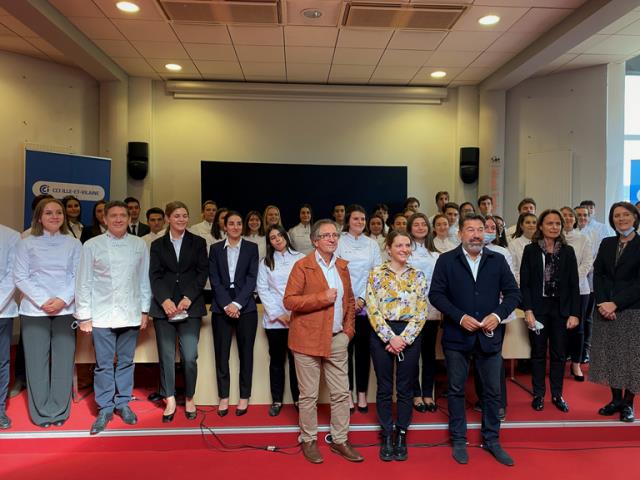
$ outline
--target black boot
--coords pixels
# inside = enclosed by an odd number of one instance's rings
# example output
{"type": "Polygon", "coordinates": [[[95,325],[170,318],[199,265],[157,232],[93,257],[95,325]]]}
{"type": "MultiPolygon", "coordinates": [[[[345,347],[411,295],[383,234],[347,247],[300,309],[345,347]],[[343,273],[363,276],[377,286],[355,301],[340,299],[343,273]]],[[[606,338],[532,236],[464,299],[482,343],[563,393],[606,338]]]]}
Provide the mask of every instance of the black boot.
{"type": "Polygon", "coordinates": [[[387,462],[392,461],[394,457],[394,452],[393,437],[392,435],[388,435],[382,434],[382,441],[379,454],[379,457],[382,461],[387,462]]]}
{"type": "Polygon", "coordinates": [[[406,430],[398,429],[397,438],[396,436],[396,441],[393,458],[397,461],[405,461],[408,457],[407,445],[406,440],[406,430]]]}

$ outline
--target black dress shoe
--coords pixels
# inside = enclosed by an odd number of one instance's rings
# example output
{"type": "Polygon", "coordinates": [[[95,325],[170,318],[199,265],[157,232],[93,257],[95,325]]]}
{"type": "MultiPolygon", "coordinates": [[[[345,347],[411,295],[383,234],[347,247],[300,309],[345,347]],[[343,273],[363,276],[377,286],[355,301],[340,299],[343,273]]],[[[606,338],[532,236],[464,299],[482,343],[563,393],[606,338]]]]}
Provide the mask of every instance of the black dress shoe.
{"type": "Polygon", "coordinates": [[[120,416],[125,424],[131,425],[135,425],[137,422],[137,417],[133,411],[132,411],[128,405],[125,405],[124,407],[115,410],[115,413],[120,416]]]}
{"type": "Polygon", "coordinates": [[[394,448],[394,452],[393,456],[394,460],[399,461],[403,461],[407,460],[408,456],[408,452],[406,440],[406,434],[407,436],[406,430],[399,429],[398,432],[394,448]]]}
{"type": "Polygon", "coordinates": [[[54,422],[53,421],[53,425],[57,427],[59,427],[63,426],[66,420],[59,420],[54,422]]]}
{"type": "Polygon", "coordinates": [[[498,411],[498,418],[501,422],[506,420],[506,409],[501,407],[498,411]]]}
{"type": "Polygon", "coordinates": [[[599,409],[598,414],[604,416],[611,416],[615,414],[616,412],[620,412],[621,410],[621,405],[612,401],[603,407],[599,409]]]}
{"type": "Polygon", "coordinates": [[[154,402],[158,402],[164,399],[164,397],[158,392],[154,392],[150,394],[149,394],[147,398],[149,401],[154,402]]]}
{"type": "Polygon", "coordinates": [[[50,427],[51,425],[51,423],[49,422],[44,422],[38,425],[38,426],[42,428],[46,428],[45,429],[50,427]]]}
{"type": "Polygon", "coordinates": [[[414,402],[413,407],[416,411],[420,413],[424,413],[427,411],[427,407],[425,403],[421,402],[417,403],[415,403],[414,402]]]}
{"type": "Polygon", "coordinates": [[[353,414],[355,411],[355,407],[350,407],[349,412],[350,410],[350,414],[353,414]]]}
{"type": "Polygon", "coordinates": [[[379,455],[380,460],[387,462],[392,461],[394,457],[394,450],[393,439],[392,435],[383,435],[382,442],[380,450],[379,455]]]}
{"type": "Polygon", "coordinates": [[[632,407],[629,405],[623,405],[620,411],[620,421],[630,423],[635,421],[634,411],[632,407]]]}
{"type": "Polygon", "coordinates": [[[559,410],[564,413],[570,412],[569,411],[569,407],[565,400],[564,400],[562,396],[555,396],[557,397],[552,397],[552,402],[556,407],[559,410]]]}
{"type": "Polygon", "coordinates": [[[21,393],[26,387],[26,381],[20,378],[16,378],[11,388],[8,393],[8,398],[13,398],[21,393]]]}
{"type": "Polygon", "coordinates": [[[7,429],[11,427],[11,421],[4,410],[0,410],[0,430],[2,430],[7,429]]]}
{"type": "Polygon", "coordinates": [[[219,417],[223,417],[227,415],[229,410],[228,408],[224,409],[219,409],[217,410],[217,414],[219,417]]]}
{"type": "Polygon", "coordinates": [[[540,396],[535,396],[531,404],[532,408],[537,411],[540,411],[544,409],[544,397],[540,396]]]}
{"type": "Polygon", "coordinates": [[[452,450],[452,455],[455,460],[460,464],[468,464],[468,454],[466,444],[454,444],[452,450]]]}
{"type": "Polygon", "coordinates": [[[358,412],[363,414],[368,413],[369,410],[368,405],[367,405],[363,407],[358,405],[357,408],[358,412]]]}
{"type": "Polygon", "coordinates": [[[93,435],[103,432],[107,425],[113,418],[113,413],[109,412],[100,412],[97,417],[92,426],[90,430],[90,434],[93,435]]]}
{"type": "Polygon", "coordinates": [[[495,443],[491,444],[485,444],[481,447],[491,453],[498,462],[504,465],[509,466],[513,466],[514,462],[512,458],[506,453],[499,443],[495,443]]]}
{"type": "Polygon", "coordinates": [[[196,419],[198,414],[197,411],[197,410],[191,412],[186,410],[185,411],[185,416],[187,420],[194,420],[196,419]]]}
{"type": "Polygon", "coordinates": [[[241,416],[245,415],[248,411],[248,405],[245,409],[236,408],[235,415],[237,416],[241,416]]]}
{"type": "Polygon", "coordinates": [[[269,416],[274,417],[279,415],[282,408],[282,403],[276,402],[274,402],[270,407],[268,414],[269,416]]]}

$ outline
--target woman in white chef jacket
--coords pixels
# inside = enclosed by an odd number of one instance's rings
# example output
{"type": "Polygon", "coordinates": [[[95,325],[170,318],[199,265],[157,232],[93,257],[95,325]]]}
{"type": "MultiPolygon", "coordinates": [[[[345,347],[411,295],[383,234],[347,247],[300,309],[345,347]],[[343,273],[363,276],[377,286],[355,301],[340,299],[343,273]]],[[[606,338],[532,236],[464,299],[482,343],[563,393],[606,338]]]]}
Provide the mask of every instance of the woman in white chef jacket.
{"type": "Polygon", "coordinates": [[[310,239],[310,235],[311,225],[313,221],[313,216],[312,209],[310,204],[305,203],[300,208],[299,213],[300,223],[290,229],[288,233],[293,249],[305,255],[310,253],[315,249],[310,239]]]}
{"type": "Polygon", "coordinates": [[[513,236],[509,241],[508,246],[509,251],[512,257],[514,273],[518,285],[520,285],[520,267],[525,246],[529,244],[536,230],[537,218],[534,214],[525,212],[520,215],[517,222],[515,232],[513,236]]]}
{"type": "MultiPolygon", "coordinates": [[[[419,412],[435,412],[437,408],[435,401],[436,345],[436,340],[442,313],[429,304],[427,308],[427,320],[420,334],[422,338],[421,342],[422,372],[420,376],[416,376],[414,387],[414,409],[419,412]]],[[[409,218],[407,229],[411,239],[412,253],[408,262],[411,266],[423,272],[427,281],[427,288],[429,288],[436,261],[440,253],[436,249],[433,243],[429,221],[427,216],[421,213],[416,213],[409,218]]]]}
{"type": "Polygon", "coordinates": [[[355,336],[349,346],[349,360],[348,358],[350,392],[353,391],[354,381],[353,357],[355,356],[355,383],[357,394],[358,411],[365,414],[368,410],[367,395],[371,359],[369,345],[371,328],[367,314],[365,297],[369,271],[382,263],[379,246],[376,242],[365,235],[366,217],[365,209],[359,205],[350,205],[346,210],[345,222],[336,252],[337,257],[347,260],[356,306],[355,336]]]}
{"type": "Polygon", "coordinates": [[[449,227],[450,229],[449,221],[445,214],[436,214],[433,219],[433,244],[437,251],[441,253],[445,253],[456,248],[457,245],[450,240],[449,235],[449,227]]]}
{"type": "Polygon", "coordinates": [[[385,225],[384,220],[380,215],[375,214],[368,218],[367,227],[367,236],[376,242],[380,246],[381,253],[384,251],[385,247],[386,236],[385,231],[385,225]]]}
{"type": "MultiPolygon", "coordinates": [[[[591,270],[594,261],[591,241],[588,237],[577,230],[577,217],[575,211],[571,207],[565,206],[560,211],[564,219],[564,233],[567,243],[574,249],[578,265],[581,317],[583,319],[587,317],[587,309],[589,300],[590,290],[588,275],[591,270]]],[[[581,362],[583,354],[584,334],[584,325],[586,322],[581,321],[575,329],[568,330],[568,352],[571,358],[571,373],[575,380],[580,382],[584,382],[584,375],[581,369],[581,362]]]]}
{"type": "Polygon", "coordinates": [[[268,341],[270,358],[269,373],[272,404],[269,410],[269,416],[277,416],[282,408],[285,383],[285,363],[288,356],[289,362],[289,378],[292,397],[296,407],[298,402],[299,392],[293,355],[288,347],[288,333],[290,313],[283,307],[283,298],[290,272],[294,264],[305,256],[301,253],[293,250],[286,230],[279,223],[268,227],[266,231],[267,247],[266,256],[260,261],[257,282],[257,290],[263,305],[263,325],[268,341]]]}

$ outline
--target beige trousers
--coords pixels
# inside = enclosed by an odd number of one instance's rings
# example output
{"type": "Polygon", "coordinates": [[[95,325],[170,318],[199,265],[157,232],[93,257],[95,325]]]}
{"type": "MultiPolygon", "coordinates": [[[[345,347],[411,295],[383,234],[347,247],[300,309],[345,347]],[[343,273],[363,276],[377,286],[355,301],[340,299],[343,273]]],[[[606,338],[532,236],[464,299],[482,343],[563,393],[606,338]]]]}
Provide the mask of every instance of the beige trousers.
{"type": "Polygon", "coordinates": [[[301,431],[301,440],[305,442],[317,440],[318,425],[317,418],[317,405],[321,371],[323,370],[330,395],[331,417],[330,432],[334,443],[343,443],[347,441],[350,420],[347,352],[349,340],[347,334],[341,333],[332,338],[331,355],[327,358],[294,352],[295,365],[300,392],[299,403],[299,423],[301,431]]]}

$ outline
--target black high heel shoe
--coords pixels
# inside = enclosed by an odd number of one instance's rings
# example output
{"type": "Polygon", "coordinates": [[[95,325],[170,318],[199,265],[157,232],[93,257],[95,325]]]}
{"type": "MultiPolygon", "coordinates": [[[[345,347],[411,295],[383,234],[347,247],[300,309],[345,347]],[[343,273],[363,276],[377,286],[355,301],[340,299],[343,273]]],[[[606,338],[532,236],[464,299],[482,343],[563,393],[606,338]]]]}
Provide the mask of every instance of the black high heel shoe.
{"type": "Polygon", "coordinates": [[[195,420],[197,417],[197,410],[196,410],[192,412],[185,410],[185,416],[187,420],[195,420]]]}
{"type": "Polygon", "coordinates": [[[175,414],[175,410],[170,414],[164,414],[163,412],[162,419],[162,423],[171,423],[174,419],[175,414]]]}

